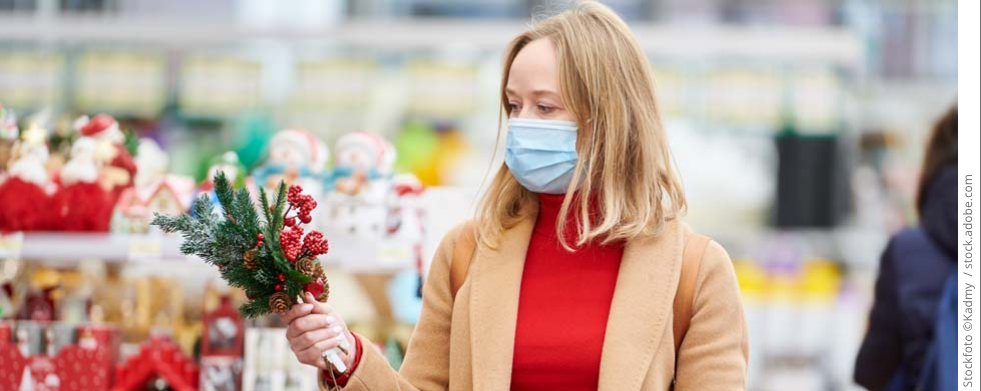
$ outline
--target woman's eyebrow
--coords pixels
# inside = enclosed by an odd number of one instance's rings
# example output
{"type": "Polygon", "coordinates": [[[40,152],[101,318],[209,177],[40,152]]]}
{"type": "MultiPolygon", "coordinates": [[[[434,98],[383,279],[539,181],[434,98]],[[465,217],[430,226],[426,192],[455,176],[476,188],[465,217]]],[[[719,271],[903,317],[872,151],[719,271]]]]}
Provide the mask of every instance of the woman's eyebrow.
{"type": "MultiPolygon", "coordinates": [[[[535,96],[550,95],[558,97],[559,95],[558,93],[552,90],[544,89],[538,89],[532,91],[532,95],[535,96]]],[[[516,91],[510,88],[505,88],[505,95],[519,95],[516,91]]]]}
{"type": "Polygon", "coordinates": [[[560,95],[556,92],[551,90],[541,89],[537,89],[539,90],[535,90],[531,93],[535,96],[540,96],[547,95],[557,97],[560,95]]]}

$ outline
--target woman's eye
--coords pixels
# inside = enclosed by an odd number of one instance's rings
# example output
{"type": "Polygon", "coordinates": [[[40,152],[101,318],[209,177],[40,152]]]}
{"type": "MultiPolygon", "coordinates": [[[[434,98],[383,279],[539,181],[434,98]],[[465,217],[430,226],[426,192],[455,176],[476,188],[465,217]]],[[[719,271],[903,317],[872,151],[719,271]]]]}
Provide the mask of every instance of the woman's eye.
{"type": "Polygon", "coordinates": [[[520,106],[514,103],[509,104],[509,105],[511,112],[516,112],[520,111],[520,106]]]}
{"type": "Polygon", "coordinates": [[[554,110],[554,108],[547,106],[542,105],[538,105],[539,112],[546,113],[546,114],[554,110]]]}

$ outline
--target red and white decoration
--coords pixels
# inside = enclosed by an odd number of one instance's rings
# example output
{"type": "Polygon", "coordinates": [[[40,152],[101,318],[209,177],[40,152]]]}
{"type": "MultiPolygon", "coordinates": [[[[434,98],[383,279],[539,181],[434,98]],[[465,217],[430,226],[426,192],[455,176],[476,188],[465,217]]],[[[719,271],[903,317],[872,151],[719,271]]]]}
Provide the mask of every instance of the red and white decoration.
{"type": "Polygon", "coordinates": [[[24,357],[16,346],[5,341],[0,341],[0,391],[104,391],[108,389],[111,382],[112,368],[111,357],[105,347],[98,345],[88,348],[76,345],[70,345],[63,348],[53,357],[43,355],[24,357]]]}

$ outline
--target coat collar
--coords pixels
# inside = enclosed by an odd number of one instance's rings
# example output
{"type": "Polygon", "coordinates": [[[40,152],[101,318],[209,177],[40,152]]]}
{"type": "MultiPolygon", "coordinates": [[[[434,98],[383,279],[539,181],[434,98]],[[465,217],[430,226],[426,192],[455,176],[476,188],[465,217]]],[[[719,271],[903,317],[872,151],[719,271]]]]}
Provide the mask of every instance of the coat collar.
{"type": "Polygon", "coordinates": [[[498,246],[494,249],[479,245],[471,265],[474,270],[470,274],[470,297],[472,364],[479,376],[473,378],[474,391],[493,391],[510,389],[513,349],[521,280],[526,255],[536,218],[534,213],[529,213],[530,217],[524,219],[516,226],[503,232],[498,246]]]}
{"type": "Polygon", "coordinates": [[[665,223],[657,235],[628,241],[621,263],[604,339],[600,368],[599,391],[627,390],[631,391],[640,389],[662,338],[666,335],[665,329],[671,320],[673,301],[680,272],[680,260],[683,249],[685,232],[676,220],[665,223]]]}
{"type": "MultiPolygon", "coordinates": [[[[622,259],[607,326],[601,360],[599,379],[599,391],[639,390],[669,321],[676,282],[678,278],[684,235],[680,222],[666,222],[657,236],[633,239],[627,242],[622,259]]],[[[510,388],[514,341],[521,281],[526,254],[535,222],[535,213],[531,214],[516,226],[504,232],[496,249],[479,246],[471,263],[470,286],[470,312],[472,360],[475,375],[473,382],[475,391],[496,391],[510,388]]]]}

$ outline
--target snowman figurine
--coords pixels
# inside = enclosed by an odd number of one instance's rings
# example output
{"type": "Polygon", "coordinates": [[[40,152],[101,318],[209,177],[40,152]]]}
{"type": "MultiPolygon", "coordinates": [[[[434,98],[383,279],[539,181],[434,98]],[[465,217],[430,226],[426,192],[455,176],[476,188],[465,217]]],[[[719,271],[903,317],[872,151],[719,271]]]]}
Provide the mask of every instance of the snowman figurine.
{"type": "Polygon", "coordinates": [[[365,132],[353,132],[342,137],[335,146],[336,163],[334,168],[325,181],[327,206],[322,213],[327,213],[325,230],[337,232],[373,239],[387,235],[388,218],[390,205],[388,200],[391,189],[391,175],[396,156],[394,147],[386,140],[376,134],[365,132]]]}
{"type": "Polygon", "coordinates": [[[264,164],[253,171],[255,186],[260,186],[273,196],[280,180],[285,181],[287,185],[297,184],[317,200],[321,200],[323,195],[322,182],[323,171],[329,159],[329,152],[325,144],[310,132],[304,129],[285,129],[276,133],[270,141],[267,159],[264,164]]]}

